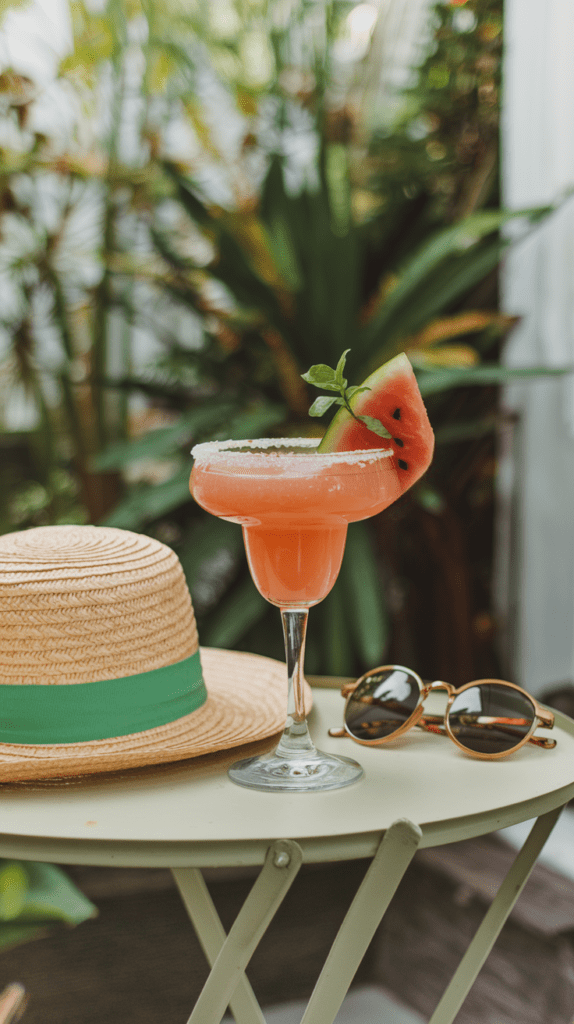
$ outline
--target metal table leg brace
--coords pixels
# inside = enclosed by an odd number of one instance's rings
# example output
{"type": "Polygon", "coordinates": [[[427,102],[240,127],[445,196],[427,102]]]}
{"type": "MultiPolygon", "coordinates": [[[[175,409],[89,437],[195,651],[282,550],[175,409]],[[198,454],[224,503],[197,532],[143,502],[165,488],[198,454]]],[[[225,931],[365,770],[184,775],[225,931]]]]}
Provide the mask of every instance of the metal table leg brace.
{"type": "MultiPolygon", "coordinates": [[[[244,972],[254,951],[297,874],[302,862],[301,848],[293,840],[280,840],[270,845],[261,871],[227,937],[199,870],[189,868],[171,869],[208,961],[212,969],[187,1024],[220,1024],[228,1004],[237,1024],[265,1024],[265,1018],[244,972]]],[[[398,819],[386,832],[338,932],[300,1024],[333,1024],[362,959],[422,838],[421,828],[406,819],[398,819]]],[[[560,807],[539,817],[505,878],[428,1024],[452,1024],[514,905],[561,811],[560,807]]]]}
{"type": "Polygon", "coordinates": [[[198,869],[173,869],[172,872],[200,941],[212,969],[187,1024],[219,1024],[229,1004],[237,1024],[264,1024],[264,1018],[244,971],[252,955],[298,872],[302,862],[302,851],[296,842],[289,840],[279,840],[269,846],[262,869],[240,911],[227,937],[198,869]]]}
{"type": "MultiPolygon", "coordinates": [[[[298,872],[302,859],[300,847],[291,840],[280,840],[270,845],[261,872],[226,938],[223,928],[199,872],[195,869],[173,869],[173,875],[212,969],[187,1024],[219,1024],[229,1004],[237,1024],[264,1024],[264,1019],[244,971],[256,947],[298,872]]],[[[419,827],[403,819],[394,823],[385,833],[373,860],[336,937],[303,1019],[304,1024],[332,1024],[369,944],[419,844],[422,834],[419,827]]]]}
{"type": "Polygon", "coordinates": [[[516,902],[544,845],[564,807],[560,807],[538,817],[523,846],[516,857],[475,934],[469,946],[428,1024],[452,1024],[456,1016],[516,902]]]}

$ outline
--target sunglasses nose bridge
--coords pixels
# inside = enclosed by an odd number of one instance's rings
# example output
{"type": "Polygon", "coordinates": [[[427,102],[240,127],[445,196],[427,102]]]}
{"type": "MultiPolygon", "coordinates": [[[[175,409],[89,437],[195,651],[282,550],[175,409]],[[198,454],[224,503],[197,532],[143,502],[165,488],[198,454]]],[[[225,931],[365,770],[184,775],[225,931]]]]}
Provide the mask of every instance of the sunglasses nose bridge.
{"type": "Polygon", "coordinates": [[[436,680],[432,682],[425,683],[423,691],[425,697],[429,692],[446,691],[451,696],[454,691],[453,685],[441,680],[436,680]]]}

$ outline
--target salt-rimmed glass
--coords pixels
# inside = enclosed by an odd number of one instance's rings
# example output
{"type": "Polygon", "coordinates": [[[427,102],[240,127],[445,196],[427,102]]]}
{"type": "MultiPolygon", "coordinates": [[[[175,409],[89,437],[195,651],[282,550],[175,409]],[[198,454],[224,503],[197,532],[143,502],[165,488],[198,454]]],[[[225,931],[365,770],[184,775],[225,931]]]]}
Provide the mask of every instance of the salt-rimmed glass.
{"type": "Polygon", "coordinates": [[[264,790],[302,791],[332,789],[352,784],[362,776],[362,768],[352,759],[317,751],[311,739],[305,716],[303,664],[308,609],[328,595],[337,578],[343,557],[348,523],[370,517],[388,506],[399,494],[392,449],[329,453],[317,453],[318,439],[287,438],[210,442],[194,446],[190,489],[197,503],[216,516],[242,525],[250,572],[260,593],[281,610],[285,642],[288,682],[288,711],[284,732],[275,752],[238,762],[228,771],[232,780],[241,785],[264,790]]]}

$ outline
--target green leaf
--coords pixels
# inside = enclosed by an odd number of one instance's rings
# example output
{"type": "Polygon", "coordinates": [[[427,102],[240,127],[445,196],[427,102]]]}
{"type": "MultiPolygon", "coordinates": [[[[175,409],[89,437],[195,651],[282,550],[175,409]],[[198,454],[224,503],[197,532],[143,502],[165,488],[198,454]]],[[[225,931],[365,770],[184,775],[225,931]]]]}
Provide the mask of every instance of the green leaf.
{"type": "Polygon", "coordinates": [[[367,325],[357,339],[356,348],[362,353],[360,367],[362,376],[366,376],[396,352],[398,341],[422,329],[435,317],[451,307],[452,303],[460,299],[497,267],[504,252],[510,245],[510,239],[497,239],[493,242],[486,242],[469,250],[446,259],[416,287],[412,295],[408,293],[382,326],[375,331],[372,324],[367,325]]]}
{"type": "Polygon", "coordinates": [[[101,525],[137,530],[147,523],[161,517],[190,500],[189,484],[191,461],[189,466],[177,471],[167,482],[146,487],[139,486],[131,490],[128,494],[105,519],[101,525]]]}
{"type": "Polygon", "coordinates": [[[192,182],[181,175],[176,166],[173,162],[166,161],[164,164],[164,169],[169,177],[175,182],[177,188],[178,196],[184,208],[190,217],[198,224],[204,227],[213,229],[214,225],[213,218],[208,208],[198,197],[192,190],[193,186],[192,182]]]}
{"type": "Polygon", "coordinates": [[[240,556],[243,550],[243,544],[241,531],[236,524],[230,523],[212,516],[205,516],[188,534],[178,553],[190,591],[202,570],[204,564],[214,558],[219,551],[226,550],[234,556],[240,556]]]}
{"type": "Polygon", "coordinates": [[[264,598],[258,592],[250,577],[245,577],[237,587],[221,602],[209,621],[202,629],[202,643],[206,646],[231,649],[235,647],[246,633],[265,615],[268,605],[264,598]]]}
{"type": "Polygon", "coordinates": [[[534,380],[546,377],[554,377],[574,372],[574,366],[570,365],[562,367],[539,367],[509,368],[493,364],[484,364],[470,369],[453,369],[432,371],[422,374],[417,378],[421,395],[426,396],[456,387],[467,386],[500,385],[519,380],[534,380]]]}
{"type": "Polygon", "coordinates": [[[336,383],[329,383],[325,382],[320,384],[315,384],[315,386],[319,387],[324,390],[334,391],[340,393],[342,388],[336,383]]]}
{"type": "Polygon", "coordinates": [[[344,405],[344,399],[336,397],[318,396],[309,409],[309,415],[313,417],[321,417],[333,404],[344,405]]]}
{"type": "Polygon", "coordinates": [[[22,864],[15,861],[2,861],[0,869],[0,920],[8,922],[19,915],[25,903],[28,886],[28,876],[22,864]]]}
{"type": "Polygon", "coordinates": [[[327,387],[333,390],[339,390],[339,386],[336,382],[336,372],[329,366],[325,364],[315,364],[310,367],[308,371],[300,376],[308,383],[322,388],[327,387]]]}
{"type": "Polygon", "coordinates": [[[454,225],[442,230],[425,242],[401,270],[398,282],[390,293],[379,311],[364,331],[364,342],[370,346],[375,336],[380,336],[387,328],[392,316],[400,305],[419,288],[424,279],[444,261],[454,254],[463,254],[467,249],[512,220],[522,218],[534,221],[551,212],[552,207],[547,206],[515,211],[496,210],[479,212],[454,225]]]}
{"type": "Polygon", "coordinates": [[[280,330],[284,328],[279,302],[274,290],[260,275],[254,267],[246,250],[223,218],[216,215],[197,196],[194,183],[181,175],[174,164],[168,162],[164,166],[167,173],[176,183],[179,198],[190,217],[214,236],[214,242],[218,250],[217,258],[212,263],[209,268],[211,275],[225,284],[230,290],[238,303],[250,309],[258,309],[266,315],[270,322],[280,330]]]}
{"type": "Polygon", "coordinates": [[[347,388],[347,381],[343,374],[347,356],[351,349],[349,348],[344,351],[339,360],[335,372],[335,377],[336,381],[342,389],[347,388]]]}
{"type": "Polygon", "coordinates": [[[287,286],[293,291],[299,291],[303,281],[298,262],[289,225],[288,219],[277,212],[273,212],[268,228],[268,244],[275,263],[287,286]]]}
{"type": "Polygon", "coordinates": [[[439,232],[429,241],[424,244],[405,269],[397,286],[386,301],[390,304],[396,304],[402,293],[412,290],[413,284],[419,281],[435,266],[452,253],[463,252],[481,239],[493,233],[512,220],[520,219],[537,220],[551,212],[552,207],[546,206],[517,211],[495,210],[482,211],[471,215],[458,223],[439,232]]]}
{"type": "Polygon", "coordinates": [[[270,403],[236,413],[225,425],[225,429],[218,432],[216,436],[221,439],[256,439],[264,436],[264,432],[283,423],[286,417],[286,409],[284,405],[270,403]]]}
{"type": "Polygon", "coordinates": [[[346,389],[345,393],[347,400],[351,401],[350,400],[354,395],[359,394],[366,391],[370,391],[372,389],[368,387],[353,386],[346,389]]]}
{"type": "Polygon", "coordinates": [[[88,919],[97,915],[97,909],[76,887],[59,867],[48,863],[26,862],[26,868],[29,878],[29,887],[24,908],[18,920],[39,923],[47,921],[60,921],[69,925],[77,925],[88,919]]]}
{"type": "Polygon", "coordinates": [[[177,270],[185,272],[197,268],[196,262],[188,257],[181,255],[174,246],[171,241],[171,236],[167,231],[158,229],[152,225],[149,230],[151,239],[159,253],[166,262],[177,270]]]}
{"type": "Polygon", "coordinates": [[[407,296],[388,322],[384,332],[385,337],[404,337],[416,332],[427,325],[429,321],[450,307],[452,303],[464,296],[498,266],[502,256],[511,244],[509,239],[497,240],[481,244],[447,259],[416,288],[416,301],[411,301],[414,296],[407,296]]]}
{"type": "Polygon", "coordinates": [[[369,527],[365,523],[359,522],[349,526],[345,553],[341,573],[346,599],[346,612],[356,647],[364,665],[372,667],[379,664],[385,653],[388,642],[389,632],[388,617],[377,567],[376,556],[369,527]]]}
{"type": "Polygon", "coordinates": [[[118,442],[109,446],[92,460],[92,468],[97,471],[104,471],[122,468],[137,460],[156,459],[173,454],[183,442],[199,431],[205,432],[214,429],[232,415],[237,407],[229,403],[210,403],[191,410],[181,415],[176,423],[169,427],[153,430],[138,438],[118,442]]]}
{"type": "Polygon", "coordinates": [[[475,439],[490,433],[496,428],[498,421],[498,417],[494,416],[485,416],[484,418],[471,421],[455,422],[451,424],[447,424],[435,430],[435,441],[437,445],[440,444],[457,443],[461,441],[475,439]]]}
{"type": "Polygon", "coordinates": [[[380,421],[373,417],[364,415],[354,414],[356,418],[365,424],[368,428],[378,436],[385,438],[391,438],[392,436],[380,421]]]}
{"type": "Polygon", "coordinates": [[[76,887],[62,870],[55,865],[33,862],[0,861],[0,948],[7,949],[45,934],[46,926],[58,922],[73,926],[97,915],[97,909],[76,887]]]}
{"type": "MultiPolygon", "coordinates": [[[[188,466],[184,465],[168,480],[163,483],[149,486],[138,486],[130,490],[127,495],[105,519],[101,525],[137,530],[145,524],[163,516],[191,500],[189,489],[189,480],[192,464],[191,458],[188,466]]],[[[278,404],[270,404],[253,410],[240,413],[227,422],[221,433],[226,438],[256,438],[261,436],[262,431],[283,422],[285,415],[285,408],[278,404]]]]}
{"type": "Polygon", "coordinates": [[[325,182],[327,186],[331,216],[331,229],[335,235],[344,237],[349,231],[352,219],[352,210],[347,147],[340,143],[331,143],[325,147],[325,182]]]}
{"type": "Polygon", "coordinates": [[[257,309],[264,313],[272,324],[281,332],[284,326],[277,297],[272,287],[265,282],[253,268],[246,252],[240,243],[232,234],[221,228],[218,244],[219,251],[217,261],[210,266],[210,273],[224,283],[230,290],[238,303],[248,309],[257,309]]]}
{"type": "Polygon", "coordinates": [[[262,187],[260,213],[269,230],[273,230],[274,219],[279,213],[288,228],[297,263],[300,282],[293,319],[282,329],[300,362],[316,362],[331,359],[335,362],[341,351],[346,347],[354,329],[358,309],[364,257],[356,232],[352,227],[343,237],[333,233],[333,221],[329,186],[322,175],[317,187],[294,195],[286,193],[283,180],[282,159],[275,156],[271,159],[268,173],[262,187]]]}
{"type": "Polygon", "coordinates": [[[323,662],[320,668],[320,673],[337,676],[350,676],[354,674],[354,663],[349,618],[349,613],[341,579],[339,579],[321,605],[323,642],[322,646],[323,654],[323,662]]]}
{"type": "MultiPolygon", "coordinates": [[[[139,392],[152,398],[158,398],[162,403],[168,400],[174,403],[182,404],[190,402],[189,389],[185,384],[174,382],[167,382],[124,374],[120,377],[113,378],[105,376],[98,377],[98,382],[103,387],[122,392],[139,392]]],[[[186,357],[201,367],[201,362],[196,352],[186,352],[186,357]]]]}

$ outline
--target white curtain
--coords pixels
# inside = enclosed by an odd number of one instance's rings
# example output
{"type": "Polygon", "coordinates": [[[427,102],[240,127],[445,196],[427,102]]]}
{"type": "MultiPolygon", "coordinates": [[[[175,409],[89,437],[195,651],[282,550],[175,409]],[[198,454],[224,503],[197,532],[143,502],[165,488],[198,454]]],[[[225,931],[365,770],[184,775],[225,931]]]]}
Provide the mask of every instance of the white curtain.
{"type": "MultiPolygon", "coordinates": [[[[574,374],[562,378],[510,386],[504,403],[519,416],[512,444],[503,445],[500,460],[500,493],[498,607],[504,624],[514,678],[536,695],[574,676],[574,374]]],[[[574,0],[505,0],[505,55],[502,148],[503,205],[515,209],[552,203],[574,186],[574,0]]],[[[558,211],[507,255],[502,276],[503,308],[524,318],[507,345],[505,359],[508,366],[574,366],[574,199],[564,201],[558,211]]]]}

